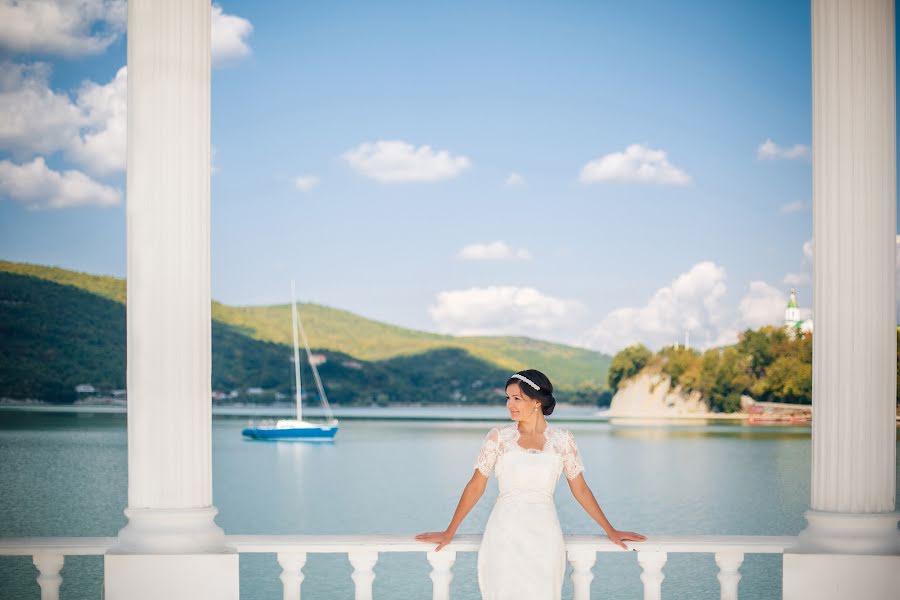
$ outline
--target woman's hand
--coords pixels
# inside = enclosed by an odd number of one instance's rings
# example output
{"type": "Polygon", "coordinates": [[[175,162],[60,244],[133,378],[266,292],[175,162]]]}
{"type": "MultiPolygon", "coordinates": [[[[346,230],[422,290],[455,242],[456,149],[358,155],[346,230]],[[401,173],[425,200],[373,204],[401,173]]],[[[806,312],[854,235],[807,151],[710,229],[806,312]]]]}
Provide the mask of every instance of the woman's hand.
{"type": "Polygon", "coordinates": [[[613,530],[607,533],[608,538],[614,543],[627,550],[627,546],[623,543],[625,540],[640,541],[646,540],[646,536],[635,532],[613,530]]]}
{"type": "Polygon", "coordinates": [[[438,544],[434,551],[440,551],[445,546],[450,543],[454,536],[454,534],[447,531],[441,532],[428,532],[417,534],[414,538],[418,541],[436,543],[438,544]]]}

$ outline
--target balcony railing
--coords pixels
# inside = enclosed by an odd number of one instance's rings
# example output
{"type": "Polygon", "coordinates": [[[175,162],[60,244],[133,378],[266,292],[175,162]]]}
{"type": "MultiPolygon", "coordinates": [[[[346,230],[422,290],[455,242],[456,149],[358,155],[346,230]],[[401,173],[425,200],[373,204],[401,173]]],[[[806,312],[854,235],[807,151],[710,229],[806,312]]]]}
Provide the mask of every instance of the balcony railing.
{"type": "MultiPolygon", "coordinates": [[[[416,541],[405,535],[229,535],[227,543],[240,553],[274,553],[280,568],[284,600],[299,600],[304,577],[303,570],[308,554],[325,553],[347,554],[352,570],[351,576],[355,590],[355,600],[371,600],[375,566],[381,553],[423,553],[431,567],[433,600],[449,600],[453,566],[458,552],[477,552],[481,539],[481,535],[457,535],[453,542],[437,553],[430,549],[435,546],[416,541]]],[[[663,570],[669,553],[704,553],[713,555],[719,570],[717,575],[723,600],[737,600],[741,566],[746,553],[781,554],[797,540],[793,536],[655,536],[651,541],[627,543],[635,552],[640,567],[645,600],[661,600],[661,587],[664,577],[663,570]]],[[[37,582],[41,591],[41,600],[58,600],[62,578],[60,574],[66,555],[103,555],[117,539],[108,537],[78,537],[64,538],[0,538],[0,555],[31,556],[38,571],[37,582]]],[[[589,600],[593,569],[598,552],[628,552],[606,539],[593,535],[567,535],[565,539],[568,562],[572,565],[573,600],[589,600]]]]}

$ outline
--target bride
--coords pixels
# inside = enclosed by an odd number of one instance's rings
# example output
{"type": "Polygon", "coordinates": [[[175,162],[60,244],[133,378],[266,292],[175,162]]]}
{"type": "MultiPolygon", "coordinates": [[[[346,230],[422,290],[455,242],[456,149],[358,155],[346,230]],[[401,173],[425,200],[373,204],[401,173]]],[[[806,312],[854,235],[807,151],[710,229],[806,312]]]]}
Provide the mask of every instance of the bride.
{"type": "Polygon", "coordinates": [[[478,581],[483,600],[559,600],[566,562],[564,540],[552,497],[560,474],[564,472],[573,495],[586,512],[602,527],[611,541],[626,549],[625,540],[644,541],[646,536],[633,532],[616,530],[605,517],[583,476],[583,466],[572,432],[549,425],[543,416],[552,414],[555,404],[551,381],[540,371],[529,369],[513,374],[506,383],[507,407],[514,422],[491,430],[485,438],[476,461],[474,473],[464,490],[450,523],[445,531],[421,533],[415,539],[437,544],[436,552],[450,543],[462,521],[483,494],[490,474],[495,473],[499,486],[499,494],[485,528],[478,554],[478,581]]]}

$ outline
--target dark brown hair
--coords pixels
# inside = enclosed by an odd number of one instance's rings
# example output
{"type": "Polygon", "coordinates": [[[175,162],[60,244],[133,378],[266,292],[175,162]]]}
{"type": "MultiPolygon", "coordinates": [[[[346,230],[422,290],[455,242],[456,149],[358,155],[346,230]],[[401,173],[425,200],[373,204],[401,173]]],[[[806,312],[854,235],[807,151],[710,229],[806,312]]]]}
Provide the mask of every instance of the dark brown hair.
{"type": "Polygon", "coordinates": [[[521,375],[537,385],[540,389],[536,389],[527,383],[512,375],[506,382],[507,387],[513,383],[518,384],[523,394],[529,398],[540,402],[542,407],[542,413],[545,415],[551,415],[556,405],[556,401],[552,393],[554,388],[548,377],[538,370],[532,369],[528,369],[517,372],[516,375],[521,375]]]}

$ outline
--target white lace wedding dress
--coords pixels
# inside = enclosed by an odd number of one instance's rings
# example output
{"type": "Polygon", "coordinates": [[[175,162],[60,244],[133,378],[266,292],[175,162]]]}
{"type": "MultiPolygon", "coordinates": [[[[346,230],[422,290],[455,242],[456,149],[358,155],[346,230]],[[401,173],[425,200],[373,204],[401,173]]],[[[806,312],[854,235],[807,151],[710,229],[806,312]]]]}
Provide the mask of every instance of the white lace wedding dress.
{"type": "Polygon", "coordinates": [[[566,564],[564,543],[553,496],[560,472],[570,479],[578,476],[583,467],[573,435],[567,430],[548,425],[544,433],[545,443],[543,450],[527,449],[520,446],[517,422],[490,430],[483,443],[475,467],[486,477],[495,472],[499,486],[499,494],[486,525],[478,554],[478,579],[482,600],[559,600],[566,564]]]}

